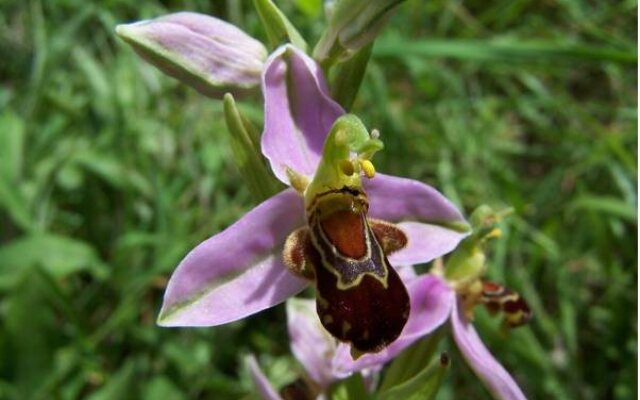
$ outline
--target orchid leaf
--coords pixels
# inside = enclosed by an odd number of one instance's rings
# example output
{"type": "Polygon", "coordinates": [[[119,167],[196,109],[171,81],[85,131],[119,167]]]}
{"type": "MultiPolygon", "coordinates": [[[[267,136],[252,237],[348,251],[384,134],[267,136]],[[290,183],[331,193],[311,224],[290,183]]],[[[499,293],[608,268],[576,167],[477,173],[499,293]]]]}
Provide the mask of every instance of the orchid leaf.
{"type": "Polygon", "coordinates": [[[368,394],[361,374],[355,373],[348,378],[342,381],[336,386],[334,388],[331,398],[335,400],[366,399],[371,398],[368,394]]]}
{"type": "Polygon", "coordinates": [[[430,361],[440,341],[444,335],[441,328],[431,335],[422,339],[406,349],[390,364],[386,372],[379,391],[383,392],[393,387],[399,386],[418,374],[424,364],[430,361]]]}
{"type": "Polygon", "coordinates": [[[383,393],[378,400],[394,400],[398,399],[415,400],[427,400],[434,399],[437,394],[444,376],[448,370],[450,365],[450,361],[447,354],[443,353],[440,357],[429,364],[411,379],[404,383],[394,387],[383,393]]]}

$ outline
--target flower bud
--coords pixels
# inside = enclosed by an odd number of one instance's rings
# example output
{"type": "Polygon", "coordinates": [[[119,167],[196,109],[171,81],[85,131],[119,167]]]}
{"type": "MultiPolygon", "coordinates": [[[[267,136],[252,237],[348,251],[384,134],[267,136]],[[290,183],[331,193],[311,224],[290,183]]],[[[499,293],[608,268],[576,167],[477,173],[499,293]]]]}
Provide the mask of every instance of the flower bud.
{"type": "Polygon", "coordinates": [[[181,12],[149,20],[117,26],[116,33],[134,48],[139,55],[165,73],[191,86],[200,92],[208,96],[219,98],[227,92],[241,95],[259,85],[261,72],[267,53],[264,46],[238,28],[224,21],[198,13],[181,12]]]}

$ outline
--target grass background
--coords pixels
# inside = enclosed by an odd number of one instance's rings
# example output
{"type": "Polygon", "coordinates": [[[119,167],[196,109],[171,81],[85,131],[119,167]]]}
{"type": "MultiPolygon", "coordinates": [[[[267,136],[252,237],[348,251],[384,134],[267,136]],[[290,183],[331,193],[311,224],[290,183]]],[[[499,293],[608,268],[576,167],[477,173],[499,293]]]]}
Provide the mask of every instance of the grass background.
{"type": "MultiPolygon", "coordinates": [[[[220,105],[150,68],[113,34],[114,25],[182,10],[198,11],[230,20],[260,39],[265,37],[249,1],[2,0],[0,12],[0,399],[151,399],[242,398],[252,389],[241,356],[255,352],[275,383],[288,382],[300,369],[288,352],[283,306],[225,327],[210,329],[160,329],[154,323],[167,278],[183,255],[198,242],[230,224],[255,204],[233,162],[220,105]]],[[[632,399],[637,397],[637,1],[523,0],[470,1],[444,0],[404,2],[376,44],[361,93],[353,109],[370,127],[380,128],[387,147],[376,162],[380,171],[412,177],[436,186],[468,213],[479,204],[514,207],[516,213],[504,223],[504,236],[492,246],[488,275],[523,293],[536,314],[531,324],[502,337],[495,319],[479,311],[477,326],[486,342],[532,398],[583,399],[632,399]]],[[[451,399],[489,397],[450,344],[454,364],[438,398],[451,399]]],[[[277,2],[312,43],[324,27],[315,0],[282,0],[277,2]]],[[[262,123],[260,97],[243,102],[258,126],[262,123]]]]}

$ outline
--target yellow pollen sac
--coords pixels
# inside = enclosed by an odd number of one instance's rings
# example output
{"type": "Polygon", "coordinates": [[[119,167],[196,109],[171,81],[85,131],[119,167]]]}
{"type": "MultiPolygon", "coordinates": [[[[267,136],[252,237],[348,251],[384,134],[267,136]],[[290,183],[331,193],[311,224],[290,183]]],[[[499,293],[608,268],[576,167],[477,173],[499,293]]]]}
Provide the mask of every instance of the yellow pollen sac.
{"type": "Polygon", "coordinates": [[[486,235],[486,239],[497,238],[498,238],[502,235],[502,231],[498,228],[494,228],[486,235]]]}
{"type": "Polygon", "coordinates": [[[375,168],[373,164],[370,160],[359,160],[361,168],[364,173],[366,177],[370,179],[374,177],[375,173],[375,168]]]}
{"type": "Polygon", "coordinates": [[[341,160],[339,165],[340,169],[345,175],[350,176],[354,174],[355,170],[354,166],[352,162],[348,160],[341,160]]]}

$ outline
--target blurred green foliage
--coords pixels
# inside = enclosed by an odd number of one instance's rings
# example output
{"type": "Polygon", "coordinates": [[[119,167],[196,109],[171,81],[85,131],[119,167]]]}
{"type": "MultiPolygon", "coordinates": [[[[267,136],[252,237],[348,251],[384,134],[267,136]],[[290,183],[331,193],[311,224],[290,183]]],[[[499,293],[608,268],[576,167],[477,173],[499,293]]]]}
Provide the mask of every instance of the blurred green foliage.
{"type": "MultiPolygon", "coordinates": [[[[289,354],[282,306],[243,321],[213,329],[160,329],[154,323],[167,278],[182,256],[195,244],[228,225],[255,204],[234,165],[220,103],[203,97],[147,66],[113,34],[114,25],[180,10],[200,11],[232,21],[259,39],[266,39],[250,1],[142,0],[136,1],[4,0],[0,8],[0,399],[151,399],[240,398],[252,390],[241,357],[256,352],[275,384],[292,380],[299,369],[289,354]]],[[[502,336],[497,319],[479,311],[476,325],[487,343],[532,398],[582,399],[637,398],[637,150],[636,1],[615,2],[504,0],[493,1],[408,0],[374,47],[362,90],[352,109],[370,126],[381,130],[386,147],[376,162],[380,171],[412,177],[433,184],[469,212],[481,203],[515,207],[490,255],[490,276],[521,292],[529,301],[536,316],[530,325],[502,336]]],[[[456,352],[439,398],[450,399],[488,397],[456,352]]],[[[323,28],[318,1],[282,0],[277,3],[312,44],[323,28]]],[[[243,109],[261,127],[260,97],[243,100],[243,109]]]]}

